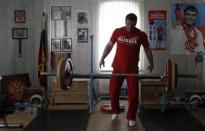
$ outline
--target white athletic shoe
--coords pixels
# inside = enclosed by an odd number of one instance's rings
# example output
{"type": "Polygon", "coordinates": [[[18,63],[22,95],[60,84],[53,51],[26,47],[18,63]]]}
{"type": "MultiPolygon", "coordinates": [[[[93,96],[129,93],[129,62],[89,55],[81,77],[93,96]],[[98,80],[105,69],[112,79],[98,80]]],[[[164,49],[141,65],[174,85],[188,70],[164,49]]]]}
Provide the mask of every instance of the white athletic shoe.
{"type": "Polygon", "coordinates": [[[112,114],[112,120],[118,119],[117,118],[117,114],[112,114]]]}
{"type": "Polygon", "coordinates": [[[128,123],[129,126],[131,127],[136,125],[136,122],[133,120],[129,120],[128,123]]]}

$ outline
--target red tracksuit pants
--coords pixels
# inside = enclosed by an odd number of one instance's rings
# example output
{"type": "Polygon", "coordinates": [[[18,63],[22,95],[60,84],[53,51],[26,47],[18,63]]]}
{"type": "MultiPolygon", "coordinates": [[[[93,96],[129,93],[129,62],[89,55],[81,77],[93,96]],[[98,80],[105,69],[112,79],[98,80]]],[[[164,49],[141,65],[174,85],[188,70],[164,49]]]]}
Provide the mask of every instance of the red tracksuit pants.
{"type": "MultiPolygon", "coordinates": [[[[127,80],[128,90],[128,106],[127,119],[130,120],[135,120],[136,118],[136,114],[138,106],[138,80],[137,76],[128,76],[122,77],[116,76],[112,76],[110,80],[110,86],[109,88],[111,100],[112,112],[114,114],[119,114],[120,112],[119,104],[119,100],[120,90],[124,80],[125,79],[127,80]]],[[[112,71],[114,72],[112,73],[120,73],[118,72],[112,71]]],[[[131,72],[134,73],[138,73],[138,71],[136,72],[131,72]]]]}

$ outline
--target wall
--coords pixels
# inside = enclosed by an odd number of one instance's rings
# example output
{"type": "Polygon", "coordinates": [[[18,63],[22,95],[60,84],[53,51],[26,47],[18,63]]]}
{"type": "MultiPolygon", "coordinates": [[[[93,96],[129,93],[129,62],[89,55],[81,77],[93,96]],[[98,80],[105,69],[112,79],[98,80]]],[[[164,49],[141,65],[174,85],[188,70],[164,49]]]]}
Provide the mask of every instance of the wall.
{"type": "Polygon", "coordinates": [[[43,8],[42,5],[43,5],[41,0],[34,0],[36,1],[28,0],[1,0],[0,3],[0,14],[1,18],[0,25],[1,30],[0,35],[0,58],[1,62],[0,67],[0,74],[2,75],[20,73],[28,72],[30,75],[32,82],[32,83],[37,82],[37,62],[38,52],[40,37],[40,24],[41,16],[43,8]],[[16,40],[12,39],[12,28],[14,28],[15,27],[23,27],[28,28],[28,39],[24,40],[22,40],[22,57],[18,57],[18,40],[16,40]],[[25,10],[26,12],[26,23],[15,23],[14,20],[14,10],[25,10]]]}

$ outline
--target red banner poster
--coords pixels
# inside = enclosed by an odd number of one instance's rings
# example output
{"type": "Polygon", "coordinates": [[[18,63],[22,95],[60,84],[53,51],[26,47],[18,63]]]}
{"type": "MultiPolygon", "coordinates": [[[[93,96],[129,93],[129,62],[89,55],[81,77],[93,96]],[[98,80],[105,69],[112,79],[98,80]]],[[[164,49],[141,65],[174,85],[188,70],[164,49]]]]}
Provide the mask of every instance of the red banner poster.
{"type": "Polygon", "coordinates": [[[153,50],[165,50],[167,45],[166,42],[166,26],[167,12],[164,10],[153,10],[148,12],[149,27],[149,31],[148,38],[149,36],[150,48],[153,50]]]}

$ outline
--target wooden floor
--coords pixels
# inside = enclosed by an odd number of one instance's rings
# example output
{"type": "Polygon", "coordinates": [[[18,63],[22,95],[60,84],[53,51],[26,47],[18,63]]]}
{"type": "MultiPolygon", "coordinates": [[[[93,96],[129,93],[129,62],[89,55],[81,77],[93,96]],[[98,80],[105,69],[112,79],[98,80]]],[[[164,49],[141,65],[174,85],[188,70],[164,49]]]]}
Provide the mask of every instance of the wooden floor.
{"type": "MultiPolygon", "coordinates": [[[[16,113],[8,115],[7,118],[8,123],[11,124],[23,124],[24,126],[25,127],[35,118],[37,114],[35,113],[30,114],[25,112],[16,112],[16,113]]],[[[25,128],[9,128],[10,129],[6,128],[0,128],[0,131],[21,131],[25,128]]],[[[1,124],[3,123],[1,119],[0,120],[0,124],[1,124]]]]}
{"type": "MultiPolygon", "coordinates": [[[[87,126],[87,130],[85,131],[144,131],[144,127],[142,125],[141,121],[138,116],[136,120],[137,123],[135,127],[129,127],[128,124],[126,117],[127,107],[127,101],[120,101],[121,104],[125,105],[125,110],[123,113],[119,114],[118,119],[114,121],[111,120],[111,114],[106,114],[101,112],[100,110],[100,106],[103,104],[108,104],[111,102],[108,100],[102,100],[95,106],[94,110],[90,116],[87,126]]],[[[37,114],[30,114],[23,112],[17,112],[17,113],[9,115],[8,118],[7,117],[9,123],[17,124],[21,123],[24,124],[24,128],[25,127],[35,118],[37,114]]],[[[202,123],[205,127],[205,109],[200,110],[196,109],[188,109],[196,119],[202,123]]],[[[24,129],[20,129],[14,128],[16,129],[10,129],[0,128],[0,131],[21,131],[24,129]]],[[[153,106],[147,106],[147,108],[153,108],[153,106]]],[[[1,119],[0,122],[1,123],[2,123],[1,119]]]]}
{"type": "MultiPolygon", "coordinates": [[[[143,131],[145,130],[141,122],[141,121],[137,115],[136,123],[137,121],[137,123],[135,127],[129,127],[128,124],[126,117],[127,107],[127,101],[120,101],[121,104],[125,105],[125,111],[119,115],[117,120],[113,121],[111,119],[111,114],[106,114],[101,112],[100,110],[100,106],[104,104],[109,104],[109,101],[100,101],[96,106],[94,109],[94,110],[89,119],[89,121],[87,127],[87,131],[124,131],[143,131]]],[[[205,109],[201,110],[195,109],[188,109],[193,116],[201,123],[205,126],[205,109]]],[[[149,105],[148,108],[159,108],[156,105],[154,106],[149,105]]]]}
{"type": "Polygon", "coordinates": [[[204,128],[205,126],[205,109],[204,108],[202,109],[194,109],[190,110],[190,112],[199,122],[203,124],[204,128]]]}
{"type": "Polygon", "coordinates": [[[94,110],[89,119],[88,125],[87,127],[87,131],[144,131],[143,128],[142,124],[139,118],[140,117],[137,117],[136,122],[137,122],[136,126],[132,127],[129,127],[128,124],[126,117],[127,107],[127,101],[120,101],[120,105],[121,104],[125,105],[125,111],[119,115],[117,119],[113,121],[111,119],[111,114],[106,114],[101,112],[100,110],[100,106],[103,104],[109,104],[109,101],[100,101],[96,106],[94,109],[94,110]]]}

